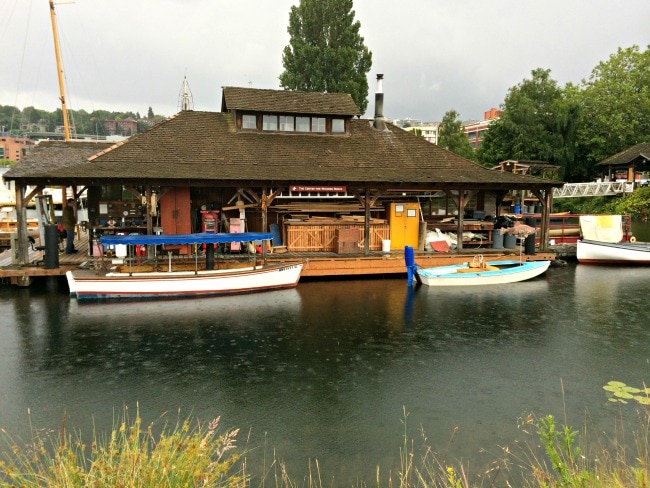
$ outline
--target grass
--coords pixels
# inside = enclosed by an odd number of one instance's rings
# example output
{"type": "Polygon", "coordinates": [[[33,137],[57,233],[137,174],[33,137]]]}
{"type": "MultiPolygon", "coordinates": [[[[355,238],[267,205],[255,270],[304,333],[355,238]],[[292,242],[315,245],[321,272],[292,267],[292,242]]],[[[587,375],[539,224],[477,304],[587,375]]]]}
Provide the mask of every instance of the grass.
{"type": "MultiPolygon", "coordinates": [[[[0,487],[200,487],[319,488],[340,486],[334,477],[325,477],[317,461],[310,461],[307,474],[301,478],[292,477],[285,463],[280,461],[274,451],[269,463],[264,460],[257,476],[251,476],[247,462],[248,448],[237,447],[238,429],[222,430],[219,417],[205,425],[187,418],[170,423],[162,416],[158,422],[143,426],[138,410],[132,419],[126,407],[122,417],[116,420],[110,433],[103,436],[95,434],[90,445],[84,444],[80,435],[67,433],[65,416],[60,432],[55,435],[44,435],[33,429],[31,441],[25,443],[15,442],[3,429],[0,433],[0,487]]],[[[404,434],[399,453],[399,469],[385,472],[377,467],[374,481],[358,481],[355,487],[425,488],[515,487],[534,488],[567,487],[649,488],[650,414],[646,406],[640,406],[633,436],[627,435],[622,420],[617,419],[617,437],[590,438],[586,428],[580,432],[565,423],[560,426],[552,415],[536,418],[530,415],[519,422],[521,438],[513,440],[513,446],[500,447],[500,456],[481,473],[470,474],[470,464],[447,460],[457,429],[453,430],[442,452],[433,451],[423,429],[417,442],[407,436],[407,411],[403,414],[404,434]],[[634,438],[633,445],[627,445],[624,438],[634,438]]]]}

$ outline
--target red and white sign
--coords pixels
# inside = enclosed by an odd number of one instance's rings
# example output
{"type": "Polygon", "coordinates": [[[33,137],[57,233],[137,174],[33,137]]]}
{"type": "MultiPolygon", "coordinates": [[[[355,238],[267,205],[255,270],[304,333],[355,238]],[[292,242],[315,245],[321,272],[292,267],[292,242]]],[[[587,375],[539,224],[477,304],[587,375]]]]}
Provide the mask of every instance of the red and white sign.
{"type": "Polygon", "coordinates": [[[309,186],[295,185],[290,187],[290,192],[320,192],[341,193],[345,193],[347,190],[346,186],[309,186]]]}

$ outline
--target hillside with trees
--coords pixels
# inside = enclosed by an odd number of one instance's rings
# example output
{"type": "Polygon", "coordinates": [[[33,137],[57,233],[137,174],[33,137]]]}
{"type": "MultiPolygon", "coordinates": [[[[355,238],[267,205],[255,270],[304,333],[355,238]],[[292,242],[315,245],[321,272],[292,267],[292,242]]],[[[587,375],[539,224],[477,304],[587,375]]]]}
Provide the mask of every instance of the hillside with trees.
{"type": "MultiPolygon", "coordinates": [[[[63,125],[63,120],[61,108],[51,112],[30,106],[22,109],[8,105],[0,105],[0,129],[4,132],[8,132],[15,136],[20,136],[28,133],[39,132],[55,132],[57,128],[63,125]]],[[[146,118],[141,117],[138,112],[113,112],[105,110],[97,110],[90,112],[83,110],[67,110],[71,127],[73,127],[76,134],[103,136],[111,135],[105,130],[104,122],[113,120],[118,121],[133,117],[137,122],[137,133],[141,133],[152,125],[164,119],[164,116],[155,116],[150,106],[146,118]]]]}

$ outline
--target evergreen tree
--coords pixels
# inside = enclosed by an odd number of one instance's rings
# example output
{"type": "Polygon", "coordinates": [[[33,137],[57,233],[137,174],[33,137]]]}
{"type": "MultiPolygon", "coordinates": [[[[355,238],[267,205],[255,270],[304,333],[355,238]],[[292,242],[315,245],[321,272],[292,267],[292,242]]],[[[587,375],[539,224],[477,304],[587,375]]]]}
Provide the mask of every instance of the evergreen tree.
{"type": "Polygon", "coordinates": [[[472,160],[476,160],[476,155],[469,142],[463,130],[461,121],[458,119],[459,115],[455,110],[450,110],[445,114],[441,123],[438,129],[439,136],[437,145],[468,159],[472,160]]]}
{"type": "Polygon", "coordinates": [[[282,53],[284,72],[279,76],[280,84],[284,89],[316,92],[349,93],[362,113],[367,109],[368,83],[366,76],[372,65],[372,54],[364,44],[364,38],[359,34],[360,23],[354,20],[353,0],[300,0],[299,5],[290,8],[288,32],[291,40],[282,53]]]}
{"type": "Polygon", "coordinates": [[[154,118],[154,113],[151,106],[148,109],[148,111],[147,118],[152,119],[154,118]]]}

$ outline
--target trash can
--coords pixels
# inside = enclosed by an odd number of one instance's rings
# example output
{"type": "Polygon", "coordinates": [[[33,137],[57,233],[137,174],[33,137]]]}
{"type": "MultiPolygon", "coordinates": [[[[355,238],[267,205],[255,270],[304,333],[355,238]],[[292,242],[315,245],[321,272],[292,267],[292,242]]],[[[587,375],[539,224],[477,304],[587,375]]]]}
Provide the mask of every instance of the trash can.
{"type": "MultiPolygon", "coordinates": [[[[526,255],[535,255],[535,243],[536,235],[537,234],[533,233],[525,237],[524,246],[524,251],[526,255]]],[[[535,228],[536,226],[536,219],[530,217],[525,219],[525,225],[535,228]]]]}
{"type": "Polygon", "coordinates": [[[503,235],[504,248],[510,249],[514,249],[516,246],[516,237],[512,234],[507,233],[503,235]]]}
{"type": "Polygon", "coordinates": [[[44,269],[55,269],[59,267],[59,247],[58,240],[59,240],[57,224],[45,224],[45,235],[44,264],[44,269]]]}
{"type": "Polygon", "coordinates": [[[492,248],[499,249],[503,248],[504,246],[504,238],[503,240],[504,235],[500,233],[500,229],[495,229],[493,230],[492,231],[492,248]]]}
{"type": "Polygon", "coordinates": [[[382,240],[382,252],[390,252],[391,248],[391,240],[382,240]]]}

